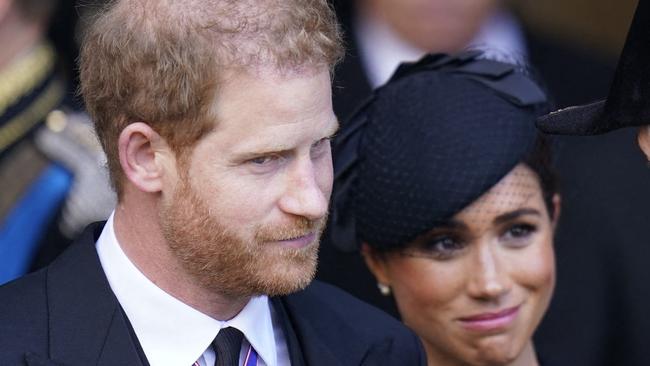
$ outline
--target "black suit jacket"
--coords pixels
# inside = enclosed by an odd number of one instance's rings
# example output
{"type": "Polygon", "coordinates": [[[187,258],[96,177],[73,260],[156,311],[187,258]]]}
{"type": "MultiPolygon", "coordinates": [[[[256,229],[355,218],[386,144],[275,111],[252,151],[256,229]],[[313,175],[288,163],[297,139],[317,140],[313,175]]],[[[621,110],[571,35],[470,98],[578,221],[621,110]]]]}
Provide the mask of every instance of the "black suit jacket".
{"type": "MultiPolygon", "coordinates": [[[[102,366],[143,365],[137,341],[132,338],[132,329],[104,275],[94,245],[103,225],[94,223],[84,233],[80,239],[50,265],[42,270],[0,287],[0,365],[56,366],[95,365],[102,366]]],[[[425,357],[418,338],[398,322],[331,286],[314,282],[307,289],[291,295],[271,299],[272,305],[281,318],[293,366],[378,365],[425,365],[425,357]]]]}
{"type": "MultiPolygon", "coordinates": [[[[650,365],[650,318],[644,314],[650,307],[650,283],[647,279],[650,247],[650,173],[635,142],[635,130],[631,129],[594,137],[562,137],[555,140],[555,150],[562,197],[562,213],[555,241],[557,264],[557,285],[550,308],[536,335],[536,349],[549,364],[581,366],[636,365],[650,365]]],[[[558,108],[602,98],[607,94],[613,71],[612,65],[594,58],[584,51],[526,33],[530,61],[540,74],[558,108]]],[[[334,284],[356,296],[398,317],[393,298],[381,296],[372,277],[358,253],[341,253],[334,248],[326,232],[323,242],[317,278],[334,284]]],[[[334,108],[345,129],[345,121],[369,94],[371,89],[358,52],[351,24],[353,16],[352,1],[335,1],[347,42],[346,57],[336,71],[333,89],[334,108]]]]}

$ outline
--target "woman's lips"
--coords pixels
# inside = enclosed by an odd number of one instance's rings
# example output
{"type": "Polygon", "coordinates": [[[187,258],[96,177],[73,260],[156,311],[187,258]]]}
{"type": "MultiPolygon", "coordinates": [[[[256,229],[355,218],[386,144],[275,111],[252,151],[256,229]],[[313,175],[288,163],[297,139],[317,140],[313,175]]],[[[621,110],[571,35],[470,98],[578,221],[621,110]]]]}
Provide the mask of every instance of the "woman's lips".
{"type": "Polygon", "coordinates": [[[496,312],[487,312],[466,317],[458,318],[461,325],[468,330],[479,331],[488,331],[504,329],[514,321],[518,314],[520,307],[519,305],[514,307],[509,308],[496,312]]]}

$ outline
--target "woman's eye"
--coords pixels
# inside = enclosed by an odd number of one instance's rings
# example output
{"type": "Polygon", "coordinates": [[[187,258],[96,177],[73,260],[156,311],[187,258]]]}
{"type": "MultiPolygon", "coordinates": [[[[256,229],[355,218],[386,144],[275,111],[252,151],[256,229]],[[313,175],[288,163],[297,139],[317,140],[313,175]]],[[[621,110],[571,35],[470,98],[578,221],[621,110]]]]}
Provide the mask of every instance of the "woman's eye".
{"type": "Polygon", "coordinates": [[[466,246],[459,240],[451,236],[440,236],[428,240],[423,249],[429,256],[435,259],[442,260],[449,259],[453,257],[466,246]]]}
{"type": "Polygon", "coordinates": [[[517,224],[508,228],[504,236],[507,238],[518,239],[526,238],[532,235],[536,231],[536,227],[534,225],[526,224],[517,224]]]}

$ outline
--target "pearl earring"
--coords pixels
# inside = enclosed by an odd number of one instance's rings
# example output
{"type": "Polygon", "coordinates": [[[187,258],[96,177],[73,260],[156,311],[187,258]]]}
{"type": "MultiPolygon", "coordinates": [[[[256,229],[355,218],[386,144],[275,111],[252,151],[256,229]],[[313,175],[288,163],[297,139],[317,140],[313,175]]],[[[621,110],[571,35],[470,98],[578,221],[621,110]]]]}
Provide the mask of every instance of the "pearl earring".
{"type": "Polygon", "coordinates": [[[383,296],[388,296],[391,294],[391,290],[389,286],[385,284],[379,283],[377,283],[377,286],[380,292],[383,296]]]}

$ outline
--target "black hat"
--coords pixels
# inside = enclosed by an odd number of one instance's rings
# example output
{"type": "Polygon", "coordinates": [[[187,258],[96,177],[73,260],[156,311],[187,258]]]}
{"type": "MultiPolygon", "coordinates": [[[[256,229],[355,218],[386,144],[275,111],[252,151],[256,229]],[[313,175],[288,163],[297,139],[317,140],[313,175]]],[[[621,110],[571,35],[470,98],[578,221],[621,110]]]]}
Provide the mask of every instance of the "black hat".
{"type": "Polygon", "coordinates": [[[607,99],[582,106],[569,107],[539,118],[537,125],[540,130],[548,133],[570,135],[594,135],[625,127],[645,125],[650,123],[650,5],[647,0],[639,0],[637,8],[623,49],[607,99]]]}
{"type": "Polygon", "coordinates": [[[362,240],[379,249],[395,248],[408,243],[427,231],[447,220],[484,194],[526,157],[535,143],[537,134],[534,125],[539,106],[545,104],[546,98],[540,88],[513,65],[480,58],[480,52],[467,52],[454,57],[441,54],[427,56],[417,63],[402,65],[388,83],[375,91],[371,97],[344,126],[335,144],[335,178],[329,234],[334,245],[345,251],[355,250],[362,240]]]}

